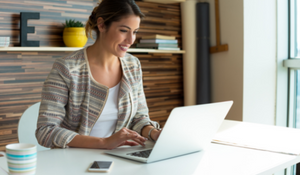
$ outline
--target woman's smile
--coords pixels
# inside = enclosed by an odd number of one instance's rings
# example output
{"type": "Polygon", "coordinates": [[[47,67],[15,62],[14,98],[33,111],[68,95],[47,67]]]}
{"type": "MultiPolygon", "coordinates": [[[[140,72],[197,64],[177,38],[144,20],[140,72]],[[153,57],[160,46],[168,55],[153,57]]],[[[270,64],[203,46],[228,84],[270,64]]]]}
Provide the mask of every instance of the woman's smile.
{"type": "Polygon", "coordinates": [[[121,50],[126,52],[130,46],[125,46],[127,45],[123,46],[125,45],[119,45],[119,46],[121,50]]]}

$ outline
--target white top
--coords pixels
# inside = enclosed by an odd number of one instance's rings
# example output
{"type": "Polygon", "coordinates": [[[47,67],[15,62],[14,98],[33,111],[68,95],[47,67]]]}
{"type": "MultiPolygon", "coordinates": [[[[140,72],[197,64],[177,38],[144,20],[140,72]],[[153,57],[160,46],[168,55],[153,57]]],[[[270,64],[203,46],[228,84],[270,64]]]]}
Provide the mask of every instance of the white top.
{"type": "Polygon", "coordinates": [[[111,136],[114,131],[115,130],[118,117],[118,95],[119,93],[120,81],[117,85],[109,89],[109,95],[108,95],[106,103],[103,110],[94,126],[91,131],[90,136],[105,138],[111,136]]]}

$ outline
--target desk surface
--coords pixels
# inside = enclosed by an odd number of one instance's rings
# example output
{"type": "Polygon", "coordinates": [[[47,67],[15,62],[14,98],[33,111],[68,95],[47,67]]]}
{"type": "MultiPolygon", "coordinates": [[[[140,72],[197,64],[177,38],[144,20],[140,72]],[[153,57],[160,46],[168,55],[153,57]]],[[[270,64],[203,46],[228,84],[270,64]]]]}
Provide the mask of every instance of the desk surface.
{"type": "MultiPolygon", "coordinates": [[[[206,151],[195,153],[161,161],[148,164],[141,163],[121,158],[108,155],[102,152],[106,150],[92,149],[80,149],[76,148],[62,149],[55,149],[38,152],[37,175],[65,175],[72,174],[76,175],[87,174],[91,175],[92,173],[87,171],[88,166],[95,160],[110,160],[115,161],[112,170],[108,173],[104,173],[110,175],[118,175],[122,174],[127,175],[135,174],[144,175],[163,175],[167,174],[178,175],[200,174],[207,175],[255,175],[253,174],[265,175],[274,173],[295,164],[300,161],[300,157],[296,156],[249,149],[224,145],[215,144],[211,144],[209,149],[206,151]]],[[[5,168],[7,170],[6,158],[0,157],[0,166],[5,168]]]]}
{"type": "Polygon", "coordinates": [[[300,156],[300,139],[296,139],[300,137],[300,129],[290,128],[278,126],[267,125],[254,123],[233,121],[231,120],[224,120],[216,135],[214,136],[213,141],[215,143],[220,143],[228,145],[240,146],[242,147],[255,149],[262,150],[266,150],[274,152],[281,153],[290,154],[300,156]]]}

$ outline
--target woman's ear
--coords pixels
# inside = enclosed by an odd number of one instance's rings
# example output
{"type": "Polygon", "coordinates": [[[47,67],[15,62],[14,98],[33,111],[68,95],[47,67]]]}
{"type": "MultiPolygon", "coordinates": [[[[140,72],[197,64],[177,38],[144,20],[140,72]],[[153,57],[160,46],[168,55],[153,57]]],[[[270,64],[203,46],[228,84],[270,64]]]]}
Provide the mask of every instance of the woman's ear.
{"type": "Polygon", "coordinates": [[[104,21],[102,17],[99,17],[97,20],[97,26],[99,31],[101,32],[105,32],[105,26],[104,21]]]}

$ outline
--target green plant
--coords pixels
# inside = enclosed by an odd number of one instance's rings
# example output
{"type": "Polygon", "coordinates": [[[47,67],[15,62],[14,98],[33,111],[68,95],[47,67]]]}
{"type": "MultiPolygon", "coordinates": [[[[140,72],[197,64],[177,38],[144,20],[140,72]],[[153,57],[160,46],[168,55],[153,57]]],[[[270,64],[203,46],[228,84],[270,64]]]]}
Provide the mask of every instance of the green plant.
{"type": "Polygon", "coordinates": [[[66,20],[65,24],[63,24],[65,28],[72,27],[83,27],[84,26],[82,22],[80,21],[75,21],[75,19],[71,20],[73,19],[68,19],[70,20],[66,20]]]}

